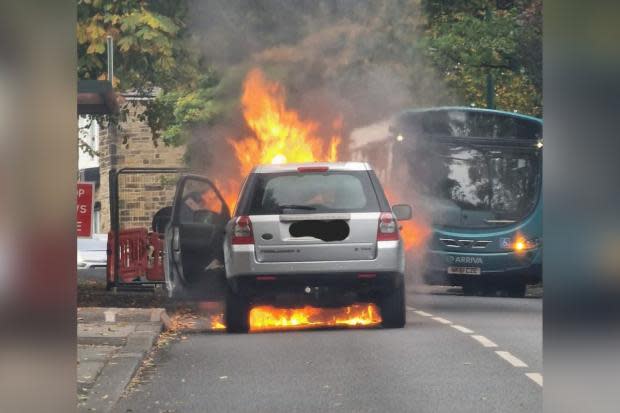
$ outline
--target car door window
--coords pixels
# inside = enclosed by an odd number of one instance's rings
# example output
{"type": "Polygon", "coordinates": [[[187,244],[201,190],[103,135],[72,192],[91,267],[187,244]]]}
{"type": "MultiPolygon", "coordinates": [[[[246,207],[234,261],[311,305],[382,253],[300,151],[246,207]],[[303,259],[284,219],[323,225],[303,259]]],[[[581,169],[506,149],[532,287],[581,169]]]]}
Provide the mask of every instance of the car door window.
{"type": "Polygon", "coordinates": [[[221,222],[224,209],[224,205],[222,201],[211,185],[207,182],[196,180],[189,180],[184,184],[179,213],[179,222],[182,224],[200,224],[215,225],[221,222]]]}

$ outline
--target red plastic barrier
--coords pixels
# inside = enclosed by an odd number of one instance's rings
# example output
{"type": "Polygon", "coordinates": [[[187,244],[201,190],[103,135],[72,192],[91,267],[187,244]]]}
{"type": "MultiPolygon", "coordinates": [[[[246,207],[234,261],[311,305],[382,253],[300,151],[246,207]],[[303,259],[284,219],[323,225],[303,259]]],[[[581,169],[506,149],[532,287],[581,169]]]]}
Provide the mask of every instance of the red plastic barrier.
{"type": "Polygon", "coordinates": [[[149,281],[164,281],[165,278],[164,273],[164,262],[163,258],[164,252],[164,235],[154,232],[148,234],[149,253],[147,261],[146,276],[149,281]]]}
{"type": "Polygon", "coordinates": [[[116,249],[114,246],[114,236],[112,231],[108,235],[107,280],[111,283],[117,282],[124,283],[131,283],[139,280],[139,277],[144,277],[149,281],[164,281],[163,254],[163,235],[156,233],[149,233],[146,228],[133,228],[120,231],[118,238],[119,245],[116,249]],[[118,253],[118,277],[114,272],[114,262],[115,258],[118,253]]]}
{"type": "Polygon", "coordinates": [[[119,244],[118,248],[119,254],[119,280],[122,282],[130,282],[141,276],[145,276],[147,264],[147,238],[148,232],[144,227],[139,229],[130,229],[124,230],[119,233],[119,244]]]}

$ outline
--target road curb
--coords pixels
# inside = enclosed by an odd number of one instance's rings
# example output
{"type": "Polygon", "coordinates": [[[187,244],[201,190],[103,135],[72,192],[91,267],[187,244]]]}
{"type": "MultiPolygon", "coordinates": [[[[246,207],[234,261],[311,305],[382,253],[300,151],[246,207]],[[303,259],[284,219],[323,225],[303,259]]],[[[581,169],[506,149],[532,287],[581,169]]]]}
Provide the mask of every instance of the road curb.
{"type": "Polygon", "coordinates": [[[172,329],[173,328],[171,319],[170,318],[166,311],[164,310],[160,315],[160,320],[162,323],[164,327],[164,329],[168,331],[172,329]]]}

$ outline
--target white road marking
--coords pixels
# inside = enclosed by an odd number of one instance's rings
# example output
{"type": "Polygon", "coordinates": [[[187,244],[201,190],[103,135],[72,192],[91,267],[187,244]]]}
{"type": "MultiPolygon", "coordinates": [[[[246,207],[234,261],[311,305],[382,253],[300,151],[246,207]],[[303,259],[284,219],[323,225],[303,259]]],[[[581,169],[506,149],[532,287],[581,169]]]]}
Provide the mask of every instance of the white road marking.
{"type": "Polygon", "coordinates": [[[481,335],[472,335],[471,337],[477,341],[485,347],[491,348],[492,347],[498,347],[497,344],[485,337],[481,335]]]}
{"type": "Polygon", "coordinates": [[[427,313],[423,311],[415,310],[417,311],[414,311],[416,314],[427,317],[432,317],[432,314],[428,313],[427,313]]]}
{"type": "Polygon", "coordinates": [[[473,331],[465,327],[458,325],[456,325],[452,324],[451,327],[457,330],[466,334],[470,334],[474,332],[473,331]]]}
{"type": "MultiPolygon", "coordinates": [[[[474,331],[464,326],[453,324],[451,321],[441,317],[436,317],[429,313],[420,310],[416,310],[412,307],[407,307],[407,309],[412,311],[421,316],[428,317],[432,317],[433,320],[445,325],[449,325],[453,328],[465,334],[472,334],[471,337],[480,343],[484,348],[495,348],[499,346],[496,343],[482,335],[473,335],[474,331]]],[[[527,364],[507,351],[495,351],[495,353],[514,367],[521,368],[529,366],[527,364]]],[[[543,376],[539,373],[526,373],[525,375],[541,387],[543,386],[543,376]]]]}
{"type": "Polygon", "coordinates": [[[505,351],[496,351],[496,354],[505,360],[509,363],[514,367],[528,367],[526,363],[514,356],[509,352],[505,351]]]}
{"type": "Polygon", "coordinates": [[[526,373],[525,375],[540,386],[543,387],[543,376],[539,373],[526,373]]]}

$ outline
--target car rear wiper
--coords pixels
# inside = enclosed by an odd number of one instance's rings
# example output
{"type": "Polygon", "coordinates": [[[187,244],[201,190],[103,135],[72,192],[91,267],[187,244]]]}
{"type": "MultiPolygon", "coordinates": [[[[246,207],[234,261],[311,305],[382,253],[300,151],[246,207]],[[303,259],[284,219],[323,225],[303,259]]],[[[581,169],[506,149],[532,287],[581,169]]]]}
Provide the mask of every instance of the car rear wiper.
{"type": "Polygon", "coordinates": [[[283,209],[290,209],[309,210],[316,210],[316,207],[315,207],[304,205],[286,204],[288,205],[281,205],[277,206],[282,210],[283,209]]]}

